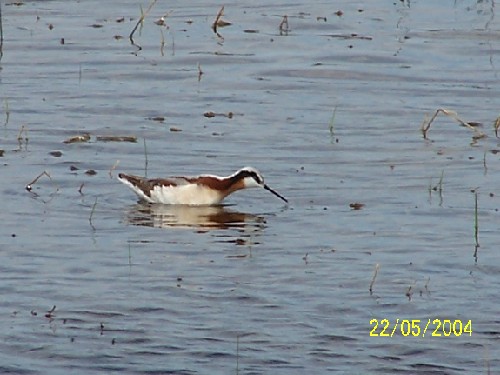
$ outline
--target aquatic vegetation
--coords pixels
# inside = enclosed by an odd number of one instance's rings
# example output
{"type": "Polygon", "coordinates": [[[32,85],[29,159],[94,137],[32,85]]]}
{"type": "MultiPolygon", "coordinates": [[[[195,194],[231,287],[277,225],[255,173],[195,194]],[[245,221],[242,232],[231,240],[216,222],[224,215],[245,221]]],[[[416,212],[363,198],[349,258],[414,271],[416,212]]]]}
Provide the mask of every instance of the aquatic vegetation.
{"type": "Polygon", "coordinates": [[[423,122],[421,126],[421,130],[423,134],[424,139],[428,139],[427,134],[430,129],[431,125],[438,115],[441,113],[453,119],[463,126],[473,131],[476,134],[473,136],[473,140],[477,140],[486,137],[486,135],[478,129],[478,123],[472,122],[467,122],[461,119],[455,111],[439,108],[435,112],[430,118],[426,115],[423,122]]]}

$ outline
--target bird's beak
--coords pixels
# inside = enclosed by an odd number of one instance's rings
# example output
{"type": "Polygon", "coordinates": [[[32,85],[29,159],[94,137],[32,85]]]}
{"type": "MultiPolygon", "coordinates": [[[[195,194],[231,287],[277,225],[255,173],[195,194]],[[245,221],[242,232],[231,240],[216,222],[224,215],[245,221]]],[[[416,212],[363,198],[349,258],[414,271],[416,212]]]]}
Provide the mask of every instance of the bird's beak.
{"type": "Polygon", "coordinates": [[[275,195],[276,196],[283,200],[284,202],[288,203],[288,200],[275,191],[265,184],[263,186],[264,189],[269,191],[275,195]]]}

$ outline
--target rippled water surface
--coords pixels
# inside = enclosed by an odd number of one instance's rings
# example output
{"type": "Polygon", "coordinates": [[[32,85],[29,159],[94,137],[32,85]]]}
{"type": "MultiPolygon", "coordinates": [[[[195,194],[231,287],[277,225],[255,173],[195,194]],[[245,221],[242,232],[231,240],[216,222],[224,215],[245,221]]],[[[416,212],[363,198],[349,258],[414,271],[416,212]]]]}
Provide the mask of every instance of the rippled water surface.
{"type": "Polygon", "coordinates": [[[319,1],[312,5],[293,2],[226,2],[222,19],[232,24],[212,30],[221,2],[156,2],[149,11],[147,1],[82,1],[2,1],[3,54],[0,61],[0,197],[2,204],[0,234],[0,372],[17,374],[122,373],[151,374],[293,374],[356,373],[489,374],[500,370],[498,301],[500,286],[499,223],[500,147],[492,124],[499,115],[500,26],[494,1],[319,1]],[[226,175],[247,164],[260,169],[269,185],[290,200],[289,206],[266,191],[257,189],[235,193],[220,207],[192,208],[138,205],[133,193],[115,179],[118,171],[158,176],[210,173],[226,175]],[[423,139],[420,125],[439,108],[454,112],[477,130],[462,126],[452,117],[439,114],[423,139]],[[422,320],[420,336],[431,319],[424,337],[412,337],[404,320],[422,320]],[[434,319],[455,321],[456,333],[438,329],[434,319]],[[146,18],[129,41],[129,35],[141,16],[141,5],[146,18]],[[86,142],[63,143],[75,136],[86,136],[86,142]],[[384,319],[388,319],[387,337],[381,337],[384,319]],[[101,137],[132,137],[119,142],[101,137]],[[470,322],[469,333],[458,330],[470,322]],[[164,15],[165,26],[154,24],[164,15]]]}

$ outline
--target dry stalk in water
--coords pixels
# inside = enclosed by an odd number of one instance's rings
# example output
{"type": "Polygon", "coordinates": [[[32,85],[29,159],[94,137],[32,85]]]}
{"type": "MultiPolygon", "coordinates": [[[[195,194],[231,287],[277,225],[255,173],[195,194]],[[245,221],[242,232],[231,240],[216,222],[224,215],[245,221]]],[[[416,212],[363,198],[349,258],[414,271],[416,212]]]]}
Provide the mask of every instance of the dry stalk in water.
{"type": "Polygon", "coordinates": [[[288,16],[286,15],[284,15],[281,22],[280,21],[279,27],[280,35],[288,35],[289,29],[288,16]]]}
{"type": "Polygon", "coordinates": [[[423,134],[424,139],[427,139],[427,133],[429,130],[432,123],[439,114],[442,113],[447,116],[448,116],[455,120],[463,126],[464,126],[471,130],[475,133],[474,139],[478,139],[486,137],[486,135],[480,131],[474,126],[470,123],[463,120],[459,118],[456,112],[446,109],[440,108],[435,111],[432,117],[428,120],[426,115],[423,123],[421,127],[421,130],[423,134]]]}
{"type": "Polygon", "coordinates": [[[498,130],[500,127],[500,116],[498,117],[497,118],[494,123],[495,135],[498,139],[498,130]]]}
{"type": "Polygon", "coordinates": [[[224,5],[223,5],[218,12],[215,20],[212,25],[212,29],[217,36],[223,40],[225,40],[224,39],[220,33],[218,31],[218,27],[221,27],[226,26],[232,24],[221,19],[224,14],[224,5]]]}
{"type": "Polygon", "coordinates": [[[140,24],[141,25],[142,25],[146,17],[153,7],[157,1],[158,0],[152,0],[145,12],[142,12],[142,7],[141,10],[141,15],[139,19],[129,36],[129,40],[131,41],[131,44],[137,47],[141,50],[143,48],[139,46],[134,42],[133,36],[140,24]]]}
{"type": "Polygon", "coordinates": [[[198,63],[198,82],[200,82],[203,74],[205,73],[202,71],[200,63],[198,63]]]}
{"type": "Polygon", "coordinates": [[[28,128],[24,125],[22,125],[18,134],[17,139],[19,143],[22,143],[24,141],[27,143],[29,139],[28,136],[28,128]],[[24,131],[25,136],[23,139],[22,135],[24,131]]]}
{"type": "Polygon", "coordinates": [[[38,182],[38,181],[41,177],[46,176],[52,181],[52,179],[48,172],[44,171],[41,173],[36,177],[29,183],[25,186],[25,188],[27,191],[31,191],[34,184],[38,182]]]}

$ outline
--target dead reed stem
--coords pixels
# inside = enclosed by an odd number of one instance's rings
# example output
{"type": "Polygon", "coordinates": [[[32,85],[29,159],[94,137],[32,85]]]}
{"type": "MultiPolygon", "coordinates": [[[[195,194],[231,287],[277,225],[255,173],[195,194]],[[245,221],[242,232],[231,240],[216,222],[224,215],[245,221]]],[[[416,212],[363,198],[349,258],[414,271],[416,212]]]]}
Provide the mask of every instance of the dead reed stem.
{"type": "Polygon", "coordinates": [[[140,51],[143,48],[136,44],[135,43],[133,37],[134,34],[137,30],[140,25],[142,25],[146,17],[153,7],[157,1],[158,0],[152,0],[145,12],[142,12],[142,6],[141,9],[141,15],[138,21],[133,29],[130,34],[129,37],[131,44],[139,48],[140,51]]]}
{"type": "Polygon", "coordinates": [[[17,139],[20,144],[23,140],[27,143],[29,138],[28,137],[28,128],[24,125],[22,125],[18,134],[17,139]],[[25,136],[23,139],[22,135],[24,131],[25,136]]]}
{"type": "Polygon", "coordinates": [[[224,5],[223,5],[218,12],[215,20],[212,25],[212,28],[214,32],[215,33],[220,37],[222,38],[223,37],[219,35],[217,28],[221,19],[221,18],[224,14],[224,5]]]}
{"type": "Polygon", "coordinates": [[[498,117],[497,117],[494,123],[495,135],[498,139],[498,130],[500,127],[500,116],[498,117]]]}
{"type": "Polygon", "coordinates": [[[280,35],[288,35],[289,29],[288,16],[286,15],[284,15],[281,22],[280,21],[279,27],[280,35]]]}
{"type": "Polygon", "coordinates": [[[44,171],[41,173],[36,177],[29,183],[25,186],[25,188],[27,191],[31,191],[34,184],[37,183],[40,178],[44,176],[48,177],[52,182],[52,179],[50,175],[49,175],[47,171],[44,171]]]}
{"type": "Polygon", "coordinates": [[[426,115],[422,125],[421,130],[423,134],[424,139],[427,139],[427,134],[429,130],[432,123],[435,119],[440,113],[450,117],[462,125],[473,131],[475,134],[474,139],[478,139],[486,137],[486,135],[480,131],[474,126],[458,117],[457,113],[453,111],[441,108],[440,108],[435,111],[432,117],[428,120],[426,115]]]}
{"type": "Polygon", "coordinates": [[[202,71],[200,63],[198,61],[198,82],[200,82],[203,74],[205,73],[202,71]]]}

